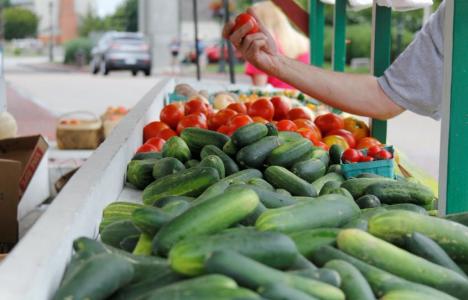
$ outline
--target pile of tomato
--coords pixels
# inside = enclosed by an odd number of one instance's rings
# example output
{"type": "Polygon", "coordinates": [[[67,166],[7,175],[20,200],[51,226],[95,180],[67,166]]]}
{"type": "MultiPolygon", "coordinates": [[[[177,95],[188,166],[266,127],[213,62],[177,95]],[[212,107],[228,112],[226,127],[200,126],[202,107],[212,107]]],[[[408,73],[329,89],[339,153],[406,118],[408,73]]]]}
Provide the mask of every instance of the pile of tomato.
{"type": "Polygon", "coordinates": [[[377,160],[388,160],[393,158],[392,153],[383,147],[379,145],[369,147],[366,152],[351,148],[345,150],[342,155],[342,162],[347,164],[352,163],[365,162],[369,162],[377,160]]]}
{"type": "Polygon", "coordinates": [[[344,149],[353,148],[360,149],[369,148],[373,146],[382,146],[376,139],[369,137],[369,129],[366,123],[353,117],[344,118],[334,113],[329,113],[313,118],[313,113],[306,107],[292,107],[291,102],[287,97],[276,96],[269,98],[261,98],[253,102],[240,102],[232,103],[223,109],[215,112],[212,107],[205,99],[195,98],[185,102],[172,103],[164,107],[160,114],[160,121],[152,122],[145,126],[143,134],[145,144],[138,151],[159,151],[166,140],[173,136],[178,135],[187,127],[197,127],[220,132],[230,136],[238,128],[254,122],[275,124],[279,131],[294,131],[313,142],[313,144],[328,150],[331,145],[338,144],[344,149]]]}

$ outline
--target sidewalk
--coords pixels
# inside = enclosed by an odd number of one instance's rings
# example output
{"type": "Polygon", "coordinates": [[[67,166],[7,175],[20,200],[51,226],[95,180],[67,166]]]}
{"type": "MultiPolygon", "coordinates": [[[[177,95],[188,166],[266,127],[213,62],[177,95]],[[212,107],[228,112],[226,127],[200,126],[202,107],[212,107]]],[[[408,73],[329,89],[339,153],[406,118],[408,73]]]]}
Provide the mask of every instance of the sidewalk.
{"type": "Polygon", "coordinates": [[[7,109],[16,119],[18,126],[18,135],[21,136],[41,134],[51,140],[55,140],[55,129],[56,119],[54,115],[44,108],[36,104],[30,100],[22,96],[7,83],[6,85],[7,99],[7,109]]]}

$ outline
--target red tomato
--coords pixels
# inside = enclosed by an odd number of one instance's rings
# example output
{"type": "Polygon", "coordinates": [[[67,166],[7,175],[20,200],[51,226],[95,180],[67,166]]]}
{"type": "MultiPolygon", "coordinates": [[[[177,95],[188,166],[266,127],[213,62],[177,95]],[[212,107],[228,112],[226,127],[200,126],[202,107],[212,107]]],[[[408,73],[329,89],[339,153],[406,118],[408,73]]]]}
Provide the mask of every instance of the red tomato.
{"type": "Polygon", "coordinates": [[[344,129],[337,129],[328,132],[327,135],[337,135],[341,136],[345,139],[348,144],[350,148],[354,148],[356,146],[356,142],[354,137],[352,133],[344,129]]]}
{"type": "Polygon", "coordinates": [[[383,149],[377,153],[374,158],[378,160],[388,160],[393,158],[393,155],[388,151],[384,149],[383,149]]]}
{"type": "Polygon", "coordinates": [[[320,141],[316,144],[314,145],[322,148],[327,151],[331,148],[328,146],[328,145],[321,141],[320,141]]]}
{"type": "Polygon", "coordinates": [[[377,139],[370,137],[366,137],[359,140],[359,142],[357,144],[356,149],[362,149],[366,148],[368,149],[373,146],[382,146],[382,144],[377,139]]]}
{"type": "Polygon", "coordinates": [[[342,157],[343,162],[348,163],[355,163],[360,161],[361,156],[360,151],[356,150],[357,149],[348,148],[343,152],[342,157]]]}
{"type": "Polygon", "coordinates": [[[153,152],[159,152],[157,148],[154,145],[150,144],[144,144],[138,148],[136,152],[136,153],[153,152]]]}
{"type": "Polygon", "coordinates": [[[231,131],[234,131],[239,128],[248,124],[253,123],[253,120],[248,115],[244,115],[238,114],[231,119],[229,123],[229,127],[231,131]]]}
{"type": "Polygon", "coordinates": [[[268,121],[261,117],[257,116],[256,116],[252,118],[253,122],[264,124],[267,124],[268,122],[268,121]]]}
{"type": "Polygon", "coordinates": [[[158,152],[161,152],[164,145],[166,141],[166,140],[161,138],[155,137],[149,139],[144,143],[147,144],[151,145],[155,147],[156,147],[158,152]]]}
{"type": "Polygon", "coordinates": [[[343,118],[335,114],[331,113],[329,113],[322,115],[318,116],[315,120],[315,123],[320,130],[321,130],[322,134],[326,135],[329,132],[333,130],[342,129],[344,128],[344,122],[343,118]]]}
{"type": "Polygon", "coordinates": [[[370,156],[363,156],[360,158],[360,162],[369,162],[374,161],[374,158],[370,156]]]}
{"type": "Polygon", "coordinates": [[[183,118],[179,123],[177,127],[177,131],[179,135],[185,128],[194,127],[202,128],[206,129],[207,127],[206,121],[205,121],[200,117],[196,115],[188,115],[183,118]]]}
{"type": "Polygon", "coordinates": [[[185,115],[188,115],[200,112],[206,115],[210,110],[210,108],[208,104],[207,104],[202,100],[198,98],[189,101],[185,103],[184,109],[185,111],[185,115]]]}
{"type": "Polygon", "coordinates": [[[258,116],[270,121],[273,119],[274,111],[274,107],[272,103],[268,100],[263,98],[256,101],[249,107],[248,114],[252,117],[258,116]]]}
{"type": "Polygon", "coordinates": [[[169,127],[166,123],[158,121],[154,121],[146,125],[143,129],[143,137],[144,141],[145,141],[152,137],[157,137],[160,131],[164,130],[165,129],[169,129],[169,127]]]}
{"type": "Polygon", "coordinates": [[[296,131],[296,132],[300,134],[305,138],[313,142],[314,145],[316,145],[320,143],[320,139],[318,139],[313,130],[306,128],[301,128],[296,131]]]}
{"type": "Polygon", "coordinates": [[[161,121],[166,123],[168,125],[173,129],[176,129],[177,127],[178,122],[184,117],[184,109],[182,106],[175,104],[170,104],[166,106],[161,110],[160,117],[161,121]]]}
{"type": "Polygon", "coordinates": [[[311,120],[311,114],[306,108],[302,107],[295,107],[297,108],[292,108],[287,114],[287,118],[291,120],[302,119],[306,119],[311,120]]]}
{"type": "Polygon", "coordinates": [[[247,107],[244,103],[236,102],[237,103],[233,103],[229,104],[227,108],[230,109],[231,109],[241,114],[247,114],[247,107]]]}
{"type": "Polygon", "coordinates": [[[321,133],[317,126],[310,120],[306,119],[296,119],[293,121],[297,126],[297,128],[308,128],[314,131],[319,139],[323,138],[322,137],[321,133]]]}
{"type": "Polygon", "coordinates": [[[293,121],[289,120],[282,120],[277,123],[277,129],[280,131],[295,131],[298,129],[296,124],[293,121]]]}
{"type": "Polygon", "coordinates": [[[244,25],[250,22],[253,24],[253,28],[246,34],[251,34],[256,33],[260,31],[258,24],[255,18],[251,15],[247,13],[242,13],[238,15],[235,20],[235,24],[232,30],[232,32],[234,32],[244,25]]]}
{"type": "Polygon", "coordinates": [[[276,120],[282,120],[287,118],[287,115],[290,109],[291,109],[291,105],[290,101],[286,98],[278,96],[276,96],[271,98],[271,100],[270,100],[274,107],[274,115],[273,119],[276,120]]]}
{"type": "Polygon", "coordinates": [[[373,146],[371,146],[367,151],[367,155],[373,157],[379,152],[382,150],[382,147],[377,145],[373,146]]]}
{"type": "Polygon", "coordinates": [[[159,133],[156,137],[162,138],[163,139],[167,141],[167,140],[173,136],[177,136],[177,133],[173,130],[169,128],[165,129],[164,129],[161,131],[159,133]]]}
{"type": "Polygon", "coordinates": [[[215,130],[219,128],[219,127],[223,125],[227,125],[231,119],[232,118],[236,115],[239,114],[235,111],[227,108],[228,109],[223,109],[219,111],[211,118],[211,121],[213,128],[211,129],[215,130]]]}
{"type": "Polygon", "coordinates": [[[231,135],[228,133],[230,133],[230,129],[228,125],[224,125],[220,126],[217,130],[217,132],[222,133],[227,135],[231,135]]]}

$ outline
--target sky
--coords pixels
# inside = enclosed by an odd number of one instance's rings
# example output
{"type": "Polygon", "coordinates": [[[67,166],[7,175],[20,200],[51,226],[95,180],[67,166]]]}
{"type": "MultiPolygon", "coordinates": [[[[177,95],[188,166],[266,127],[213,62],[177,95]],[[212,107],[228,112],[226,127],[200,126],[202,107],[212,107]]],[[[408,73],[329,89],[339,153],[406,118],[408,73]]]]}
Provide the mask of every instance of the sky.
{"type": "Polygon", "coordinates": [[[117,6],[123,2],[123,0],[97,0],[97,4],[98,14],[100,16],[105,16],[111,14],[116,10],[117,6]]]}

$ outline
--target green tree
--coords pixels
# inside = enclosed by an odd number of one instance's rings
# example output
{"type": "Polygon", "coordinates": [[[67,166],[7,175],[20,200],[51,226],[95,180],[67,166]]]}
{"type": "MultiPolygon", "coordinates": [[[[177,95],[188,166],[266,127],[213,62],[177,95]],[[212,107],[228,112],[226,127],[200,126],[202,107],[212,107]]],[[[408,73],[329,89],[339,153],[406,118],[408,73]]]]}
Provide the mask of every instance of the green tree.
{"type": "Polygon", "coordinates": [[[19,7],[10,7],[3,10],[4,17],[4,36],[6,40],[17,39],[21,38],[34,37],[36,36],[39,19],[36,14],[29,10],[19,7]]]}
{"type": "Polygon", "coordinates": [[[5,7],[10,7],[11,5],[11,1],[9,0],[0,0],[0,7],[7,8],[5,7]]]}
{"type": "Polygon", "coordinates": [[[106,31],[110,29],[108,22],[106,22],[106,20],[99,17],[95,15],[92,11],[88,10],[87,14],[81,18],[80,22],[79,31],[79,35],[82,37],[88,37],[89,34],[94,31],[106,31]]]}
{"type": "Polygon", "coordinates": [[[134,32],[138,31],[138,0],[127,0],[119,6],[114,14],[109,17],[109,22],[112,29],[122,31],[134,32]]]}

